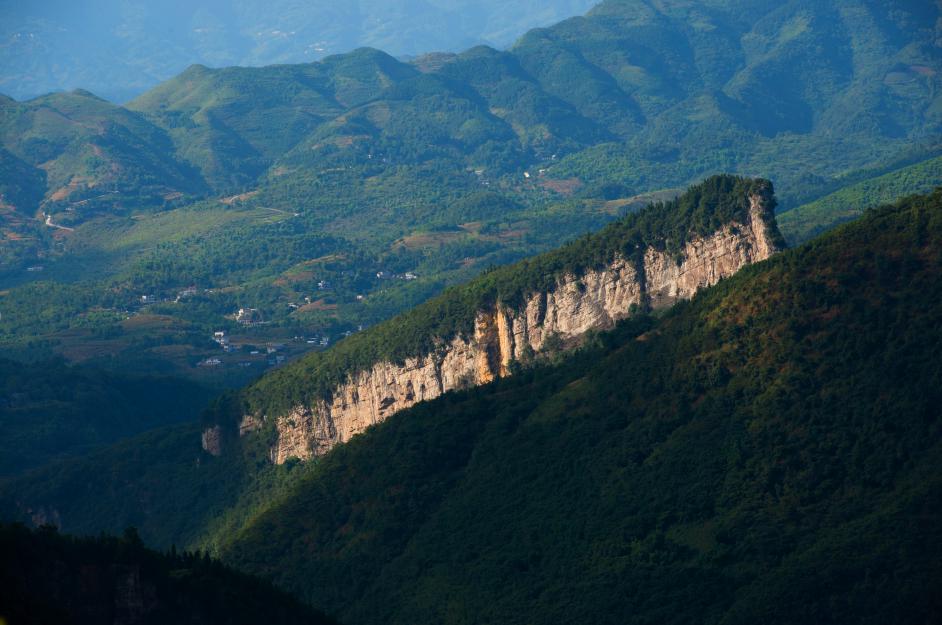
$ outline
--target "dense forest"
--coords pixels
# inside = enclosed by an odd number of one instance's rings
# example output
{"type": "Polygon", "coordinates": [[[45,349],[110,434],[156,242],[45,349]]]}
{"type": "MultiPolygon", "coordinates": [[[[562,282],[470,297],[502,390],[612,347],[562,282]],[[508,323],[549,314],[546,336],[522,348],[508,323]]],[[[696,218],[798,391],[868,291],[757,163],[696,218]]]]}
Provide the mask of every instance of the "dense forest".
{"type": "Polygon", "coordinates": [[[942,184],[942,155],[897,168],[891,167],[887,173],[880,172],[856,182],[853,175],[841,189],[779,215],[778,221],[781,229],[791,244],[804,242],[840,224],[858,218],[866,209],[876,207],[907,195],[931,191],[942,184]]]}
{"type": "Polygon", "coordinates": [[[120,538],[104,537],[79,539],[58,534],[54,528],[47,526],[34,530],[15,525],[0,525],[0,619],[9,624],[59,625],[63,623],[86,625],[189,623],[211,625],[260,623],[312,625],[334,623],[331,619],[307,607],[265,582],[237,572],[199,552],[159,553],[145,548],[135,530],[129,527],[120,538]]]}

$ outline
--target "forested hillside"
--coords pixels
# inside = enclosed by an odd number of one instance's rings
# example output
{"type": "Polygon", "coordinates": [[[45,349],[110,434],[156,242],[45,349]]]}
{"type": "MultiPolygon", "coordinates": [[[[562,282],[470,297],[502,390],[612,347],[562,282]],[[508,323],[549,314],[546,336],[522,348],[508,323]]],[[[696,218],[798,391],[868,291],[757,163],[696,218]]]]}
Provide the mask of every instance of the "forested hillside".
{"type": "Polygon", "coordinates": [[[866,209],[875,207],[907,195],[929,192],[942,185],[942,155],[892,170],[888,172],[869,177],[859,182],[853,182],[836,191],[807,204],[799,206],[780,215],[778,219],[784,234],[791,244],[805,242],[838,224],[853,220],[861,215],[866,209]]]}
{"type": "MultiPolygon", "coordinates": [[[[858,221],[750,268],[659,317],[636,316],[609,333],[593,335],[577,353],[538,361],[487,387],[455,393],[400,413],[315,462],[272,466],[264,440],[248,437],[238,451],[215,458],[200,451],[196,425],[151,433],[82,459],[56,465],[0,486],[3,516],[60,522],[68,531],[95,532],[139,523],[147,541],[207,546],[235,568],[261,576],[350,623],[482,620],[535,623],[578,622],[934,622],[942,613],[939,602],[942,429],[938,414],[942,315],[942,191],[867,213],[858,221]]],[[[644,213],[624,223],[641,224],[644,213]]]]}
{"type": "MultiPolygon", "coordinates": [[[[272,467],[274,420],[299,403],[329,395],[340,380],[380,359],[402,360],[431,349],[457,334],[468,333],[479,310],[500,300],[508,305],[554,287],[558,278],[567,275],[581,276],[622,257],[639,262],[647,247],[665,251],[673,263],[682,257],[686,242],[751,218],[752,201],[757,193],[767,200],[756,227],[778,238],[771,212],[775,206],[770,182],[719,175],[693,187],[673,201],[653,204],[559,249],[507,267],[495,269],[381,325],[352,336],[324,352],[310,355],[216,401],[202,416],[204,427],[220,426],[224,430],[223,453],[217,457],[200,448],[200,427],[195,423],[148,433],[82,458],[45,467],[0,487],[0,509],[5,517],[25,521],[52,520],[69,533],[117,532],[133,524],[149,544],[166,547],[172,544],[213,548],[311,470],[313,466],[291,462],[272,467]],[[264,429],[251,436],[242,436],[240,421],[245,414],[267,415],[264,429]]],[[[514,367],[559,357],[562,348],[547,347],[541,356],[516,363],[514,367]]],[[[626,304],[622,315],[633,314],[626,304]]]]}
{"type": "Polygon", "coordinates": [[[678,623],[933,622],[942,616],[939,600],[942,428],[939,411],[942,281],[942,191],[869,213],[862,220],[740,273],[659,319],[635,319],[556,367],[539,368],[482,389],[451,395],[400,414],[332,453],[223,548],[224,561],[266,577],[354,623],[466,622],[473,620],[519,623],[678,623]]]}

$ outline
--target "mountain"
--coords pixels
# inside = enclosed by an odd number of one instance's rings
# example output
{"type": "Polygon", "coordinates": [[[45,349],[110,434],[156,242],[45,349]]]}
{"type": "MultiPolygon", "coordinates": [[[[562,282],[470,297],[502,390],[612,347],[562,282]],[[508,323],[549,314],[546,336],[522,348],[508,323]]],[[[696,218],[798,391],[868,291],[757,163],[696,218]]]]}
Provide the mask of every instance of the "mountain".
{"type": "Polygon", "coordinates": [[[263,582],[232,570],[198,553],[162,554],[146,549],[132,528],[120,538],[77,539],[60,535],[48,527],[32,532],[21,526],[0,526],[0,611],[9,623],[110,625],[114,623],[152,624],[174,622],[201,624],[268,622],[275,623],[329,623],[333,621],[263,582]]]}
{"type": "MultiPolygon", "coordinates": [[[[483,620],[506,622],[933,622],[939,618],[940,475],[939,370],[942,225],[942,191],[876,210],[818,239],[742,270],[666,311],[631,316],[607,332],[589,334],[574,352],[549,351],[482,387],[449,393],[399,412],[313,462],[273,464],[265,435],[246,435],[217,458],[198,449],[199,427],[188,425],[156,433],[0,485],[3,517],[32,515],[35,523],[54,519],[71,531],[99,531],[140,521],[147,540],[210,545],[228,565],[259,575],[349,623],[483,620]]],[[[655,223],[649,210],[587,241],[582,253],[599,260],[639,224],[655,223]]],[[[520,285],[530,279],[525,266],[548,281],[580,248],[516,267],[520,285]]],[[[465,299],[489,286],[487,273],[465,299]]]]}
{"type": "MultiPolygon", "coordinates": [[[[216,194],[259,184],[267,191],[257,200],[271,206],[316,208],[321,189],[316,183],[308,194],[297,186],[317,182],[325,171],[339,169],[394,185],[389,166],[406,169],[413,185],[422,170],[442,172],[456,191],[474,186],[465,169],[483,169],[491,179],[541,166],[549,180],[617,181],[637,192],[685,184],[721,169],[773,176],[784,185],[821,183],[849,169],[877,162],[940,134],[934,89],[942,66],[934,28],[939,9],[936,5],[848,0],[827,7],[805,1],[727,0],[704,3],[679,2],[657,9],[637,0],[608,0],[584,16],[528,33],[507,53],[480,46],[459,54],[431,56],[406,64],[376,50],[361,49],[313,64],[215,69],[197,65],[131,102],[128,111],[91,98],[87,92],[36,99],[22,106],[8,100],[6,117],[26,118],[7,131],[4,147],[35,166],[54,156],[43,143],[88,142],[79,129],[115,125],[146,162],[134,166],[108,154],[121,170],[135,169],[178,192],[198,190],[203,181],[190,170],[186,189],[179,168],[197,168],[216,194]],[[173,140],[176,168],[168,161],[168,134],[173,140]],[[25,133],[32,142],[22,146],[14,140],[25,133]]],[[[334,200],[375,202],[360,182],[334,200]]],[[[52,192],[61,188],[62,172],[50,182],[52,192]]],[[[73,167],[71,177],[89,174],[73,167]]]]}
{"type": "MultiPolygon", "coordinates": [[[[165,372],[234,387],[279,364],[278,357],[249,359],[209,341],[219,330],[250,354],[279,348],[284,361],[400,313],[485,270],[543,252],[620,217],[651,197],[664,199],[718,171],[775,179],[782,211],[804,205],[875,172],[938,156],[939,8],[930,3],[841,0],[826,6],[808,1],[722,0],[649,4],[638,0],[611,0],[576,18],[527,33],[508,51],[483,46],[403,60],[368,47],[305,64],[215,69],[197,64],[120,108],[82,92],[3,102],[0,270],[0,346],[10,358],[35,360],[56,357],[124,370],[165,372]],[[30,314],[54,301],[53,321],[30,314]],[[239,310],[248,310],[257,322],[239,323],[239,310]]],[[[825,214],[814,223],[835,223],[825,214]]]]}
{"type": "Polygon", "coordinates": [[[401,412],[334,450],[221,548],[224,562],[262,576],[352,623],[470,622],[721,623],[882,623],[935,622],[942,614],[939,601],[942,427],[939,417],[942,272],[942,191],[868,213],[857,222],[742,271],[659,317],[635,317],[554,366],[539,366],[479,389],[450,394],[401,412]]]}
{"type": "Polygon", "coordinates": [[[557,251],[492,271],[463,287],[457,287],[411,311],[350,338],[327,352],[315,353],[265,377],[245,390],[239,401],[223,400],[224,412],[207,417],[215,422],[203,434],[204,450],[220,454],[226,439],[275,427],[272,459],[280,465],[291,458],[306,459],[319,455],[404,408],[455,389],[484,384],[508,374],[537,356],[581,341],[587,332],[607,329],[637,310],[663,309],[780,250],[783,243],[775,225],[773,192],[770,182],[717,175],[692,188],[676,200],[644,209],[596,233],[582,238],[557,251]]]}
{"type": "Polygon", "coordinates": [[[280,0],[264,3],[257,0],[180,2],[175,0],[156,7],[120,0],[100,0],[75,3],[56,1],[25,5],[9,2],[0,5],[0,37],[5,43],[0,59],[0,90],[19,98],[84,87],[116,101],[126,101],[195,62],[211,65],[263,65],[308,62],[363,46],[381,47],[398,56],[419,54],[435,50],[456,51],[479,43],[505,47],[529,28],[548,25],[586,10],[593,4],[591,0],[522,1],[513,3],[446,0],[383,2],[360,0],[339,5],[323,1],[280,0]]]}
{"type": "Polygon", "coordinates": [[[774,199],[770,182],[718,175],[692,188],[672,202],[652,205],[555,251],[492,271],[388,322],[353,335],[329,349],[305,357],[263,377],[245,389],[221,396],[203,416],[203,426],[189,424],[140,436],[83,458],[47,466],[0,487],[0,509],[5,517],[37,523],[53,520],[66,532],[116,531],[133,524],[148,542],[165,547],[173,544],[214,548],[318,465],[297,462],[320,455],[369,426],[416,402],[521,371],[531,364],[554,358],[621,319],[651,309],[660,310],[777,251],[782,243],[774,223],[774,199]]]}
{"type": "Polygon", "coordinates": [[[98,211],[109,213],[142,206],[162,207],[187,194],[193,195],[205,190],[205,185],[188,167],[177,160],[167,134],[134,113],[80,90],[75,92],[53,94],[22,103],[5,98],[0,103],[0,140],[7,156],[20,171],[11,171],[8,184],[13,183],[15,174],[24,188],[4,192],[3,201],[30,216],[42,211],[67,222],[85,220],[98,211]]]}

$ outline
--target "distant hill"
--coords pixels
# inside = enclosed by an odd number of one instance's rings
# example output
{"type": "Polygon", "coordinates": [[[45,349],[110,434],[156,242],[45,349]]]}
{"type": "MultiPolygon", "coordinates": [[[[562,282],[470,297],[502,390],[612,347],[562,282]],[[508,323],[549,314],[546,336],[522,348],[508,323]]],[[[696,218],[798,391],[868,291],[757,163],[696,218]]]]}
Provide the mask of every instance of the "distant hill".
{"type": "MultiPolygon", "coordinates": [[[[211,69],[198,64],[133,101],[129,106],[156,126],[82,92],[29,101],[24,111],[8,101],[6,149],[35,166],[59,155],[68,143],[92,153],[146,187],[150,177],[168,191],[195,192],[205,178],[215,194],[258,185],[266,190],[258,200],[282,208],[289,204],[323,212],[324,171],[355,183],[330,202],[375,201],[363,178],[376,180],[389,194],[404,173],[413,185],[424,171],[452,177],[447,186],[458,192],[476,185],[465,169],[484,169],[489,180],[541,165],[549,178],[621,182],[636,192],[685,184],[719,170],[772,177],[785,185],[819,183],[847,170],[871,164],[940,134],[934,96],[942,61],[932,28],[939,11],[937,6],[845,0],[829,6],[804,1],[730,0],[657,9],[637,0],[608,0],[584,16],[527,33],[507,53],[479,46],[458,54],[404,63],[376,50],[362,49],[306,65],[211,69]],[[119,160],[123,141],[133,141],[140,164],[119,160]],[[177,164],[169,163],[169,135],[177,164]]],[[[60,191],[71,179],[47,164],[49,193],[60,191]]],[[[70,177],[89,177],[75,162],[70,177]]],[[[375,204],[363,213],[375,217],[375,204]]]]}
{"type": "Polygon", "coordinates": [[[586,11],[594,0],[521,1],[509,3],[495,1],[435,0],[414,2],[361,0],[340,4],[319,0],[303,2],[298,0],[170,1],[153,6],[121,0],[66,2],[55,0],[36,4],[5,3],[0,9],[0,39],[5,43],[0,54],[0,90],[19,98],[84,87],[117,102],[125,102],[195,62],[212,66],[304,63],[364,46],[380,47],[395,55],[415,55],[432,51],[457,51],[480,43],[505,48],[529,28],[547,25],[586,11]]]}
{"type": "Polygon", "coordinates": [[[8,99],[0,100],[0,140],[8,159],[25,172],[10,171],[3,179],[3,185],[19,184],[19,188],[0,188],[4,201],[31,217],[40,217],[39,213],[55,214],[57,219],[67,225],[88,219],[98,212],[109,214],[143,206],[163,208],[173,205],[174,200],[206,191],[206,186],[195,172],[177,159],[168,135],[143,119],[140,115],[102,100],[87,92],[80,90],[68,93],[57,93],[21,103],[8,99]]]}
{"type": "Polygon", "coordinates": [[[870,212],[858,222],[750,268],[660,318],[635,319],[555,367],[535,369],[485,388],[448,396],[401,413],[334,451],[222,548],[224,560],[327,608],[347,623],[467,622],[721,623],[932,623],[942,617],[938,594],[942,557],[942,423],[938,409],[942,377],[937,354],[942,346],[942,191],[870,212]]]}
{"type": "Polygon", "coordinates": [[[118,623],[156,624],[174,622],[213,625],[222,623],[325,624],[334,622],[262,581],[234,571],[198,553],[162,554],[146,549],[132,528],[121,538],[80,539],[58,535],[51,527],[32,532],[20,526],[0,526],[0,615],[7,623],[107,625],[118,623]]]}

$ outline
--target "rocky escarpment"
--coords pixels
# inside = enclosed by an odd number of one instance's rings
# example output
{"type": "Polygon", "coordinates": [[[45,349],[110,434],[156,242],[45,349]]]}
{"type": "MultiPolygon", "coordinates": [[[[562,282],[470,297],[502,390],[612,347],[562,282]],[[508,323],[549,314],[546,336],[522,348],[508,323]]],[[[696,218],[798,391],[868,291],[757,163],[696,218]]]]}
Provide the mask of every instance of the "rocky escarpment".
{"type": "MultiPolygon", "coordinates": [[[[457,335],[441,341],[436,349],[400,363],[382,361],[349,376],[345,382],[335,387],[329,397],[307,405],[297,405],[287,414],[274,419],[278,437],[271,451],[271,460],[280,464],[293,457],[304,460],[322,454],[401,410],[454,389],[483,384],[510,374],[512,363],[528,359],[551,346],[572,344],[588,331],[609,328],[638,309],[666,307],[736,273],[741,267],[767,258],[780,249],[767,223],[774,203],[770,191],[752,193],[747,218],[741,222],[731,222],[709,235],[689,239],[679,254],[650,247],[634,258],[617,257],[606,266],[560,277],[549,291],[527,295],[522,305],[508,306],[499,303],[477,313],[472,336],[457,335]]],[[[265,415],[246,415],[239,427],[240,436],[262,427],[265,415]]],[[[211,453],[218,453],[218,432],[208,431],[203,435],[211,453]]]]}

